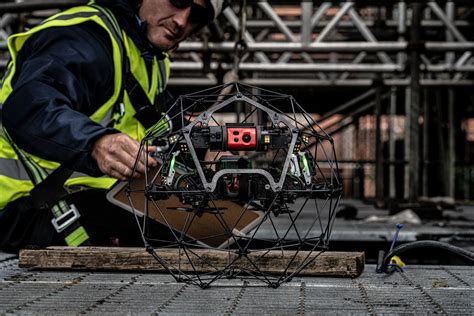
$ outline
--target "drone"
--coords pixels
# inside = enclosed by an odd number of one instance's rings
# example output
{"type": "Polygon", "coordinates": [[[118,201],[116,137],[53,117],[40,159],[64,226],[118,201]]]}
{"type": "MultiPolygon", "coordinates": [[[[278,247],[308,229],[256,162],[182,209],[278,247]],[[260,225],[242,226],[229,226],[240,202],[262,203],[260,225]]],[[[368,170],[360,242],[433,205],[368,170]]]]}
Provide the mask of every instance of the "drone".
{"type": "Polygon", "coordinates": [[[252,259],[252,252],[265,250],[271,252],[275,250],[307,251],[320,254],[326,249],[335,213],[342,191],[342,182],[338,169],[333,140],[297,102],[292,96],[240,83],[230,83],[179,97],[159,122],[149,129],[141,142],[141,150],[136,159],[150,159],[146,154],[150,145],[157,149],[151,154],[160,166],[146,173],[144,179],[138,180],[132,178],[125,189],[130,208],[140,216],[139,224],[147,250],[178,280],[194,283],[204,288],[221,277],[257,278],[273,286],[281,284],[303,269],[307,262],[303,262],[289,273],[288,267],[282,267],[280,275],[269,274],[259,270],[259,260],[252,259]],[[184,271],[181,264],[165,262],[159,255],[161,249],[177,248],[186,253],[182,260],[188,260],[191,267],[210,264],[204,275],[196,269],[184,271]],[[212,250],[231,253],[248,260],[244,267],[234,259],[221,266],[206,262],[199,250],[212,250]],[[147,227],[147,221],[159,222],[169,231],[172,238],[168,241],[155,236],[147,227]],[[245,108],[245,112],[236,113],[235,108],[245,108]]]}

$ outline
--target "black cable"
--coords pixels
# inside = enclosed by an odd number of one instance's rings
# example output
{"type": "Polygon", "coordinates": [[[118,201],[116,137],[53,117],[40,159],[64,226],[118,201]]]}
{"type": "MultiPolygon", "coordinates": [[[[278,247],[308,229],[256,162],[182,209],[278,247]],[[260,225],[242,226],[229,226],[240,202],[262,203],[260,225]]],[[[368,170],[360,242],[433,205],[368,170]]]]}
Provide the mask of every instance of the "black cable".
{"type": "Polygon", "coordinates": [[[474,263],[474,252],[455,246],[443,242],[428,240],[421,241],[416,241],[405,244],[400,245],[391,250],[384,258],[380,266],[377,270],[381,272],[390,273],[389,269],[390,259],[395,256],[397,256],[402,253],[409,250],[421,248],[434,248],[441,249],[449,251],[466,259],[474,263]]]}

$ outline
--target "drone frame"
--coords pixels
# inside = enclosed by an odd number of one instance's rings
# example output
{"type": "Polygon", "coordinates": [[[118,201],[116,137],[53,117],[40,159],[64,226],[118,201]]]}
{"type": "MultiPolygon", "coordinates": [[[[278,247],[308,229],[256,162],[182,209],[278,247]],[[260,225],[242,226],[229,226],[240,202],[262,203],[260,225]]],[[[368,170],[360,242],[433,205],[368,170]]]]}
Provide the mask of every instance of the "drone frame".
{"type": "MultiPolygon", "coordinates": [[[[146,203],[143,217],[134,211],[147,250],[176,280],[194,284],[204,288],[222,278],[235,277],[246,280],[259,280],[274,288],[291,279],[327,249],[337,207],[342,193],[342,182],[339,172],[333,140],[301,106],[291,96],[239,83],[230,83],[179,97],[166,113],[161,121],[148,130],[142,141],[137,160],[148,159],[148,146],[159,140],[166,140],[166,145],[161,147],[156,157],[163,162],[158,171],[145,174],[145,187],[137,189],[133,179],[129,180],[128,188],[131,210],[136,210],[131,194],[142,193],[146,203]],[[219,124],[215,117],[218,112],[240,101],[252,108],[247,115],[235,124],[246,124],[258,113],[264,113],[267,119],[263,128],[281,128],[288,136],[288,147],[284,150],[275,150],[273,161],[280,160],[280,177],[274,177],[268,168],[229,168],[214,170],[220,150],[216,153],[214,160],[208,161],[201,158],[195,149],[192,135],[197,129],[219,124]],[[259,177],[266,181],[265,188],[269,193],[270,201],[241,201],[240,216],[252,212],[263,214],[251,229],[243,233],[229,225],[224,213],[228,211],[219,207],[218,200],[226,200],[225,196],[216,195],[217,188],[224,177],[240,177],[244,174],[253,177],[259,177]],[[207,216],[214,216],[216,221],[221,223],[228,241],[218,247],[189,237],[188,231],[194,222],[198,222],[203,213],[207,216]],[[173,207],[176,212],[187,212],[186,224],[179,231],[166,220],[166,213],[155,200],[171,195],[203,199],[204,208],[197,202],[186,208],[173,207]],[[159,213],[173,238],[167,241],[152,237],[148,228],[151,212],[159,213]],[[186,149],[186,157],[180,164],[183,173],[189,172],[188,178],[194,177],[185,187],[178,187],[174,168],[180,155],[179,146],[186,149]],[[281,267],[269,273],[258,265],[275,252],[281,253],[281,267]],[[205,251],[213,251],[229,257],[225,264],[217,265],[206,257],[205,251]],[[160,256],[160,250],[177,249],[178,262],[172,262],[160,256]],[[278,109],[279,102],[285,102],[292,113],[285,113],[278,109]],[[303,186],[296,189],[286,188],[292,180],[302,179],[293,182],[303,186]],[[259,230],[265,230],[275,234],[275,238],[266,238],[259,230]],[[172,132],[172,122],[179,122],[182,127],[172,132]],[[296,211],[287,206],[299,202],[296,211]],[[308,201],[314,201],[314,208],[308,208],[308,201]],[[308,156],[300,161],[298,154],[308,156]],[[312,166],[310,175],[307,164],[312,166]],[[294,197],[287,200],[283,196],[294,197]]],[[[263,155],[268,155],[268,151],[261,153],[251,153],[253,158],[263,155]]],[[[210,241],[217,236],[209,236],[210,241]]]]}

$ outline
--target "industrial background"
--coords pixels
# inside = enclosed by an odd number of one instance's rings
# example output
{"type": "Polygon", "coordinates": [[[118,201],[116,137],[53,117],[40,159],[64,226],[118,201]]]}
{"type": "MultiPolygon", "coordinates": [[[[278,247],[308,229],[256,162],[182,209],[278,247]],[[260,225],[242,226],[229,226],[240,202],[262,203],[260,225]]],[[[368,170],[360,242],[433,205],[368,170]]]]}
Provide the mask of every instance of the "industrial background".
{"type": "MultiPolygon", "coordinates": [[[[308,112],[312,112],[335,139],[339,161],[345,181],[345,198],[416,201],[421,197],[443,196],[459,200],[470,200],[474,196],[473,149],[474,135],[474,95],[472,91],[474,66],[473,7],[471,1],[385,1],[383,6],[375,6],[376,1],[335,2],[287,1],[244,1],[246,6],[245,14],[240,14],[239,1],[223,13],[220,19],[190,40],[183,42],[173,56],[170,90],[175,97],[184,93],[236,80],[253,85],[292,94],[308,112]]],[[[80,0],[60,1],[8,1],[0,4],[0,68],[5,69],[9,57],[6,47],[6,41],[9,34],[30,28],[59,9],[86,2],[80,0]]],[[[237,108],[236,112],[246,110],[237,108]]]]}
{"type": "MultiPolygon", "coordinates": [[[[370,265],[376,263],[378,250],[387,248],[398,222],[406,224],[398,236],[400,242],[430,239],[447,242],[474,251],[474,3],[468,0],[448,1],[243,1],[234,1],[218,20],[182,44],[172,56],[169,98],[221,84],[236,81],[292,95],[321,125],[334,138],[339,166],[344,183],[344,193],[332,237],[331,250],[363,250],[370,265]]],[[[445,268],[449,265],[466,265],[467,261],[446,255],[443,251],[421,250],[406,256],[407,263],[444,265],[440,268],[418,268],[420,278],[428,278],[429,273],[452,276],[466,292],[462,296],[472,303],[465,308],[455,309],[455,300],[426,290],[416,274],[399,277],[400,284],[405,284],[407,298],[416,292],[422,309],[406,307],[408,311],[465,314],[473,311],[472,267],[445,268]]],[[[6,43],[9,34],[30,28],[58,10],[86,2],[77,0],[25,1],[3,1],[0,5],[0,72],[4,71],[9,59],[6,43]]],[[[395,303],[380,298],[391,295],[384,285],[367,275],[359,281],[349,281],[346,290],[358,293],[361,298],[342,311],[375,313],[396,312],[395,303]],[[373,293],[365,290],[364,285],[373,287],[373,293]]],[[[247,111],[245,106],[236,105],[234,112],[221,113],[222,120],[230,122],[247,111]]],[[[240,311],[239,296],[248,298],[241,290],[228,295],[236,302],[221,313],[240,311]]],[[[0,257],[0,264],[5,264],[4,278],[14,274],[14,258],[0,257]]],[[[173,288],[177,294],[161,305],[162,311],[177,302],[176,298],[188,290],[173,288]]],[[[314,281],[301,279],[295,289],[304,294],[314,281]]],[[[142,276],[127,276],[120,279],[132,288],[142,276]]],[[[305,311],[300,302],[292,311],[305,311]]],[[[163,285],[166,281],[153,281],[150,286],[163,285]]],[[[50,279],[62,278],[51,273],[50,279]]],[[[94,279],[88,275],[79,278],[94,279]]]]}

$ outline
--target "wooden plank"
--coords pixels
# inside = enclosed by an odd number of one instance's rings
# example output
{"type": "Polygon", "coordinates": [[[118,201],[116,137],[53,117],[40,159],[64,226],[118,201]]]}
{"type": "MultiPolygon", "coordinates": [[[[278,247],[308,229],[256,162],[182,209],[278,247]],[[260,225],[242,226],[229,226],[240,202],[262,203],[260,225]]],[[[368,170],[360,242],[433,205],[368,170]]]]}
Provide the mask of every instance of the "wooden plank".
{"type": "MultiPolygon", "coordinates": [[[[24,249],[20,251],[19,266],[23,268],[66,270],[120,271],[150,271],[161,272],[165,271],[161,264],[142,248],[68,247],[49,247],[42,249],[24,249]]],[[[274,274],[282,273],[291,262],[288,272],[293,272],[303,263],[308,264],[298,275],[323,276],[358,277],[364,269],[365,257],[363,252],[325,252],[321,254],[304,251],[255,251],[247,255],[258,267],[260,272],[274,274]]],[[[250,260],[244,257],[238,257],[237,253],[216,250],[194,249],[186,253],[177,249],[158,249],[157,254],[170,266],[178,267],[183,271],[190,272],[195,271],[204,273],[217,271],[214,267],[222,269],[232,262],[232,267],[243,271],[250,270],[255,271],[255,267],[250,264],[250,260]],[[188,258],[192,259],[192,266],[189,262],[188,258]]]]}

